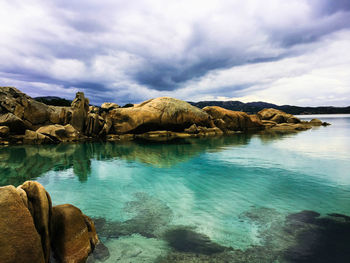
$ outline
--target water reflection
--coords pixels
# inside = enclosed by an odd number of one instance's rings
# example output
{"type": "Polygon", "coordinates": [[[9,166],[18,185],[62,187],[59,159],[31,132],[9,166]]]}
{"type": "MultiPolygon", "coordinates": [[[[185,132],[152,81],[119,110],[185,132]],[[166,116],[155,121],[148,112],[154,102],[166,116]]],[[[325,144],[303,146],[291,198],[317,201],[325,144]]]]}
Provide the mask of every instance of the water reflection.
{"type": "Polygon", "coordinates": [[[232,146],[240,146],[248,144],[252,138],[252,134],[238,134],[233,136],[226,136],[213,138],[193,139],[184,139],[171,141],[167,143],[161,142],[137,141],[121,143],[94,143],[72,144],[46,145],[28,145],[4,147],[0,148],[0,185],[5,185],[9,184],[18,185],[22,183],[26,180],[34,179],[51,170],[58,171],[64,170],[72,168],[75,175],[83,182],[87,180],[91,173],[91,161],[93,159],[106,161],[118,158],[133,162],[138,162],[161,168],[166,168],[171,167],[179,163],[188,161],[206,151],[220,151],[223,147],[232,146]]]}

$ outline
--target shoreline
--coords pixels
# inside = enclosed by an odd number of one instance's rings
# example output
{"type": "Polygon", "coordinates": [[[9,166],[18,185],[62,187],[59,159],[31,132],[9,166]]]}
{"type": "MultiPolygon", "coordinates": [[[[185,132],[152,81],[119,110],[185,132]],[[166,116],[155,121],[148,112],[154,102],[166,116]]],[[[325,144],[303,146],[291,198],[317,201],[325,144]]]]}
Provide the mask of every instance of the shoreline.
{"type": "Polygon", "coordinates": [[[217,106],[208,106],[201,109],[191,105],[184,101],[168,97],[162,97],[148,100],[139,104],[122,107],[114,103],[104,103],[99,107],[89,106],[89,100],[82,92],[78,92],[70,107],[64,106],[50,106],[35,100],[13,87],[0,87],[0,145],[25,144],[55,144],[65,142],[79,142],[100,140],[105,141],[116,141],[133,140],[137,138],[152,140],[165,141],[177,138],[191,138],[213,136],[220,136],[224,134],[229,134],[266,131],[270,132],[295,132],[310,129],[314,126],[326,126],[330,124],[314,119],[308,122],[303,121],[291,114],[271,108],[261,110],[256,114],[250,115],[244,112],[228,110],[217,106]]]}

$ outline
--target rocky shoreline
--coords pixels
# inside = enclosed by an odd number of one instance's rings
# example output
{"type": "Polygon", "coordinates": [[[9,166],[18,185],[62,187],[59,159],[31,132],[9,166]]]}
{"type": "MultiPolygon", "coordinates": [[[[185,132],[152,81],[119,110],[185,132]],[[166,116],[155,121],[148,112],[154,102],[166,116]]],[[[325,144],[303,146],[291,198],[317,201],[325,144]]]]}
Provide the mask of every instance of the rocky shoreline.
{"type": "Polygon", "coordinates": [[[314,126],[329,125],[316,119],[309,122],[302,121],[294,116],[275,109],[263,109],[255,115],[249,115],[243,112],[229,110],[216,106],[210,106],[200,109],[184,101],[167,97],[156,98],[124,108],[114,103],[104,103],[99,107],[91,106],[88,99],[82,92],[78,92],[70,107],[50,106],[37,101],[13,87],[0,87],[0,144],[4,145],[11,144],[39,144],[69,142],[80,142],[97,140],[110,141],[132,140],[139,138],[151,140],[170,140],[176,138],[182,138],[212,136],[245,132],[293,132],[310,129],[314,126]]]}

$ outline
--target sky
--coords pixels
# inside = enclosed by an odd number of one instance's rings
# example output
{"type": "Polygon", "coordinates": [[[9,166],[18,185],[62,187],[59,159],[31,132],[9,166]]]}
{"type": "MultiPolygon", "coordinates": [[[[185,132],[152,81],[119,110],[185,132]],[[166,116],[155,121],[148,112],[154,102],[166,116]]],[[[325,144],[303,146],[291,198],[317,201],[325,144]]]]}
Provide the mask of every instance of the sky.
{"type": "Polygon", "coordinates": [[[58,96],[73,100],[76,91],[83,91],[93,104],[97,105],[103,102],[136,103],[155,97],[168,96],[189,101],[218,100],[263,101],[282,105],[286,104],[304,106],[350,106],[350,0],[173,0],[19,0],[0,0],[0,86],[14,86],[31,96],[58,96]]]}

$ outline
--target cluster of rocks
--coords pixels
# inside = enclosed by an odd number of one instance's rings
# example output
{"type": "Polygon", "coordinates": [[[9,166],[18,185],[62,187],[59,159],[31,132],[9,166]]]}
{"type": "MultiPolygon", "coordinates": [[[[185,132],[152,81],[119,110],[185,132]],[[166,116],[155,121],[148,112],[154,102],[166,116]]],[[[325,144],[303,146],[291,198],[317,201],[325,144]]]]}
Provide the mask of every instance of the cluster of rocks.
{"type": "Polygon", "coordinates": [[[51,198],[42,185],[37,182],[31,181],[27,181],[16,188],[12,185],[0,187],[0,262],[7,263],[17,262],[30,263],[35,262],[39,263],[50,262],[85,262],[91,252],[98,246],[104,246],[100,242],[96,233],[94,222],[87,216],[82,213],[80,209],[72,205],[68,204],[52,206],[51,198]]]}
{"type": "Polygon", "coordinates": [[[261,110],[257,113],[257,117],[261,120],[266,130],[271,131],[278,131],[282,132],[308,130],[314,126],[326,126],[331,124],[322,121],[318,119],[313,119],[310,121],[303,121],[296,117],[292,115],[276,109],[269,108],[261,110]]]}
{"type": "Polygon", "coordinates": [[[256,115],[249,115],[243,112],[229,110],[215,106],[210,106],[200,109],[184,101],[166,97],[162,97],[148,100],[142,103],[123,108],[114,103],[103,103],[100,107],[92,106],[82,92],[78,92],[70,107],[52,106],[44,104],[35,100],[13,87],[0,87],[0,140],[1,144],[14,143],[51,143],[92,140],[97,138],[110,141],[123,140],[131,140],[137,138],[167,140],[180,137],[189,137],[210,136],[240,132],[255,131],[268,129],[279,130],[304,130],[309,128],[313,125],[325,125],[321,121],[303,122],[294,116],[275,109],[264,109],[256,115]]]}

